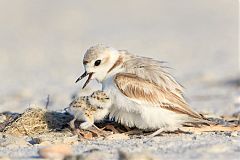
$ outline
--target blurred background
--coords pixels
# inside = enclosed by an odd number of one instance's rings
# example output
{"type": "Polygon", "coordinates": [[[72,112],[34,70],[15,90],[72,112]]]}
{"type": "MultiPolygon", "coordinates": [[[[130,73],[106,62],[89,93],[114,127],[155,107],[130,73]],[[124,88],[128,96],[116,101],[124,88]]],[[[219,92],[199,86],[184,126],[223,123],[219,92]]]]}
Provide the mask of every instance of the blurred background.
{"type": "Polygon", "coordinates": [[[236,111],[235,98],[238,93],[238,28],[238,0],[232,0],[160,0],[123,0],[119,1],[105,0],[98,1],[80,0],[33,0],[0,0],[0,101],[0,111],[9,111],[20,112],[32,105],[37,105],[45,106],[48,95],[50,102],[48,108],[52,110],[59,110],[67,107],[71,100],[71,97],[77,94],[81,95],[88,94],[93,90],[99,89],[100,85],[92,81],[86,90],[81,91],[82,83],[73,83],[83,71],[82,58],[85,52],[90,46],[101,43],[120,49],[125,49],[135,54],[152,57],[159,60],[168,61],[168,66],[172,67],[171,72],[185,88],[187,99],[193,108],[199,111],[220,114],[231,114],[236,111]]]}

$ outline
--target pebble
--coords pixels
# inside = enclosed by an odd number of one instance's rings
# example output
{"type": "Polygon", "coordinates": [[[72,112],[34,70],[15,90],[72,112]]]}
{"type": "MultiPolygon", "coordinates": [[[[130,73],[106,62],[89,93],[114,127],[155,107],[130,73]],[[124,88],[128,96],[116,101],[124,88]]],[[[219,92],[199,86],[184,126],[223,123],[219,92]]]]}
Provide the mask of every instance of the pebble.
{"type": "Polygon", "coordinates": [[[41,158],[54,159],[58,159],[60,160],[67,156],[72,155],[72,149],[69,145],[65,145],[61,144],[63,145],[53,145],[39,149],[38,154],[39,154],[41,158]]]}
{"type": "Polygon", "coordinates": [[[238,131],[234,131],[232,132],[224,132],[224,136],[225,135],[229,137],[238,137],[238,131]]]}

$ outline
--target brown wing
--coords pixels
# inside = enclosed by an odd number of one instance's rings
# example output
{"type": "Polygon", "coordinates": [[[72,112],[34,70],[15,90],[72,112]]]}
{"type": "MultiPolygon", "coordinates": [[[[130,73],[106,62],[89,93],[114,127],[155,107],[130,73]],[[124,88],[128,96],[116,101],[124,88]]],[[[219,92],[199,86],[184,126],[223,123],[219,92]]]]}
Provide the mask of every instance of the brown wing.
{"type": "Polygon", "coordinates": [[[166,66],[166,62],[162,61],[155,60],[151,58],[136,56],[130,56],[133,54],[131,54],[126,51],[123,53],[128,56],[128,59],[124,61],[123,66],[122,66],[125,70],[124,69],[124,73],[128,73],[136,75],[138,77],[155,84],[165,90],[167,89],[169,90],[173,93],[180,97],[184,100],[183,95],[183,88],[168,71],[169,71],[169,67],[166,66]]]}
{"type": "Polygon", "coordinates": [[[120,73],[115,76],[115,81],[116,85],[121,92],[126,96],[130,98],[134,101],[143,103],[147,105],[159,106],[165,109],[167,109],[176,112],[189,115],[190,116],[196,118],[202,118],[199,114],[191,110],[188,105],[182,97],[177,96],[177,95],[166,88],[166,89],[137,76],[133,74],[127,73],[120,73]]]}

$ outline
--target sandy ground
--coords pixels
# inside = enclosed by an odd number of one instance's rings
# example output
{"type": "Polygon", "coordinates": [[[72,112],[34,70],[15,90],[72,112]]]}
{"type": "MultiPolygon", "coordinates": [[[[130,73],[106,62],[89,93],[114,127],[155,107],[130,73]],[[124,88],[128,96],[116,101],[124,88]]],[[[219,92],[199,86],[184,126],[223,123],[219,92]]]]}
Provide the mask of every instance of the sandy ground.
{"type": "MultiPolygon", "coordinates": [[[[45,105],[49,94],[50,100],[49,110],[60,110],[66,107],[74,94],[85,95],[101,86],[93,81],[86,90],[81,90],[82,83],[74,84],[75,79],[83,72],[82,57],[87,48],[97,43],[103,43],[121,49],[126,49],[133,53],[158,59],[168,61],[168,65],[173,68],[171,72],[185,88],[185,95],[192,108],[200,112],[212,113],[218,115],[231,115],[240,110],[238,98],[240,94],[239,83],[238,52],[238,0],[210,0],[156,1],[138,0],[116,2],[108,0],[96,2],[83,1],[42,1],[34,2],[25,0],[12,2],[5,0],[0,2],[0,86],[0,111],[22,112],[28,107],[34,105],[45,105]]],[[[163,159],[208,159],[212,158],[227,159],[233,159],[239,156],[240,149],[239,142],[239,134],[235,137],[229,136],[223,133],[200,135],[166,135],[156,138],[147,144],[142,144],[142,139],[136,139],[117,141],[94,141],[78,144],[75,148],[76,154],[95,147],[111,153],[115,153],[118,148],[134,151],[149,150],[163,159]]],[[[12,149],[8,148],[0,148],[0,155],[9,154],[15,158],[29,158],[36,156],[37,147],[21,147],[12,149]]],[[[111,157],[116,160],[116,153],[111,157]]]]}
{"type": "MultiPolygon", "coordinates": [[[[118,159],[118,150],[124,151],[128,153],[136,153],[149,154],[156,157],[160,159],[197,159],[238,159],[240,155],[240,135],[236,136],[231,136],[231,134],[221,133],[208,133],[210,134],[194,135],[170,135],[168,134],[161,137],[156,137],[147,143],[143,143],[144,137],[142,137],[126,140],[102,140],[86,141],[82,142],[77,145],[73,145],[74,150],[74,154],[81,154],[90,150],[94,149],[98,149],[106,159],[118,159]]],[[[0,148],[1,155],[10,155],[14,159],[33,159],[39,157],[37,150],[42,147],[37,146],[31,147],[10,147],[0,148]]]]}

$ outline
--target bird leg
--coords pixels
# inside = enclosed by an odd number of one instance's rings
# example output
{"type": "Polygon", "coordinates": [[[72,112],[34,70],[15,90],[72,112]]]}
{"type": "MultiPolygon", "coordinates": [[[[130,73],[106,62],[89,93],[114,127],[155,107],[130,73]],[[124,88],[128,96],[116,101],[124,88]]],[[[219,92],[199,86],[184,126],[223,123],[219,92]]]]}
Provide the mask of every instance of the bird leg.
{"type": "Polygon", "coordinates": [[[103,130],[99,128],[94,124],[91,125],[97,129],[95,130],[98,130],[100,132],[104,131],[103,130]]]}
{"type": "Polygon", "coordinates": [[[73,129],[76,129],[75,126],[75,124],[76,118],[73,118],[75,119],[71,120],[69,124],[71,129],[75,130],[73,129]]]}
{"type": "Polygon", "coordinates": [[[94,124],[88,122],[84,122],[80,124],[80,128],[86,130],[87,130],[96,134],[98,136],[102,136],[100,135],[106,136],[106,135],[103,131],[103,130],[99,128],[94,124]]]}
{"type": "Polygon", "coordinates": [[[149,135],[147,136],[150,138],[152,138],[160,134],[164,131],[166,130],[163,128],[161,128],[157,130],[156,131],[149,135]]]}
{"type": "Polygon", "coordinates": [[[163,127],[165,128],[161,128],[157,130],[151,134],[147,136],[149,138],[143,143],[146,143],[151,140],[152,140],[152,138],[164,132],[171,132],[180,130],[175,128],[163,127]]]}
{"type": "Polygon", "coordinates": [[[96,133],[98,136],[101,135],[105,136],[104,137],[108,135],[107,132],[106,134],[104,130],[99,128],[94,124],[91,125],[97,130],[95,131],[92,130],[92,132],[96,133]]]}

